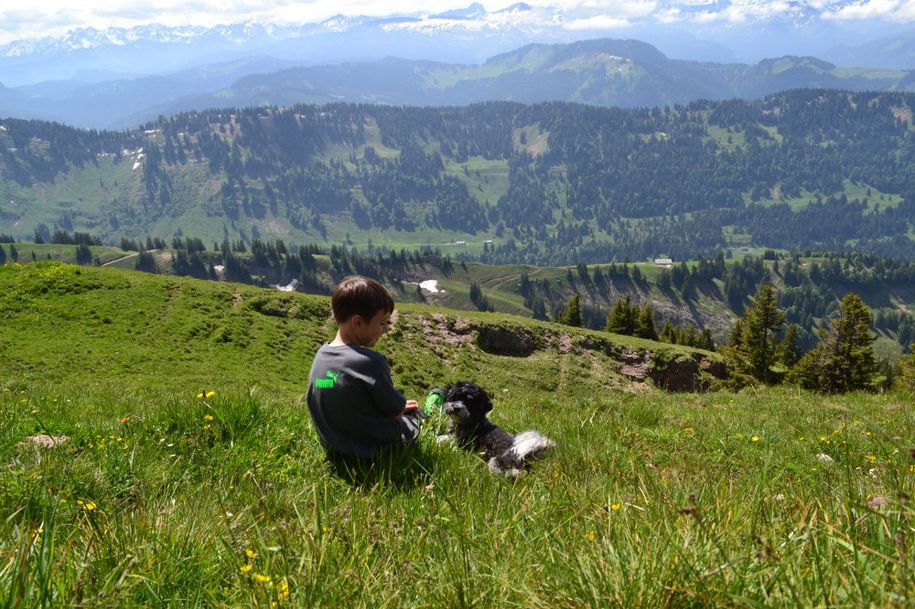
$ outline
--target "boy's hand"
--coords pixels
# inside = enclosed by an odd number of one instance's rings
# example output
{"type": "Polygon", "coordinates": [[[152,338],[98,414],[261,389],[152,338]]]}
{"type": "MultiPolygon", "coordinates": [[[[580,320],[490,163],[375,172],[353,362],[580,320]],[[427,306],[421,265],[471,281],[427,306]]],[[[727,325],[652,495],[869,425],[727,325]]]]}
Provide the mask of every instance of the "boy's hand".
{"type": "Polygon", "coordinates": [[[415,400],[407,400],[406,404],[403,411],[404,414],[415,413],[419,408],[418,402],[415,400]]]}

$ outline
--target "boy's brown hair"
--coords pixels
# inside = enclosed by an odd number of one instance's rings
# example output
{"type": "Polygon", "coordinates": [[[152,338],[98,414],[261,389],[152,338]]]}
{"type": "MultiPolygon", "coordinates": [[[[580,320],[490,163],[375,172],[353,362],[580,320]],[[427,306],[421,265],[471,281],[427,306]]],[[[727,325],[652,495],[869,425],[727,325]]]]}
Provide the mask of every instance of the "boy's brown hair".
{"type": "Polygon", "coordinates": [[[336,287],[332,296],[332,307],[333,315],[338,324],[346,321],[355,315],[360,315],[364,320],[368,321],[379,311],[383,310],[388,313],[392,313],[394,309],[394,301],[387,289],[378,282],[370,278],[359,276],[351,276],[343,279],[336,287]]]}

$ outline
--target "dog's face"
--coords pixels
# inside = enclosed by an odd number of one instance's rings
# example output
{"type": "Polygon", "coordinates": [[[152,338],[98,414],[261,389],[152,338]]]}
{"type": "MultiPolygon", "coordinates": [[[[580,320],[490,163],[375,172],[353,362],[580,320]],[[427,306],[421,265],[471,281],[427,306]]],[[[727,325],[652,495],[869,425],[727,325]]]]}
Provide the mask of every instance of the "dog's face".
{"type": "Polygon", "coordinates": [[[462,381],[448,388],[443,409],[444,413],[456,423],[465,423],[485,419],[487,413],[493,408],[490,398],[482,388],[470,382],[462,381]]]}

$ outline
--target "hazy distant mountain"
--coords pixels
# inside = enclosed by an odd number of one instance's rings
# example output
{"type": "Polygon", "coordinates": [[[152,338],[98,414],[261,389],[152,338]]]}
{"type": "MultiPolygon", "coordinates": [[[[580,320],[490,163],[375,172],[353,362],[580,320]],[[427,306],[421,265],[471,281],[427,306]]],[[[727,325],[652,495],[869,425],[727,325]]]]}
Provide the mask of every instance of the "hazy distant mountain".
{"type": "Polygon", "coordinates": [[[47,119],[82,127],[101,128],[124,125],[125,118],[143,109],[154,108],[162,104],[171,105],[177,99],[210,91],[216,91],[231,85],[244,75],[258,71],[268,72],[287,67],[290,63],[267,57],[253,57],[236,61],[196,67],[165,75],[152,75],[135,78],[93,82],[91,73],[80,79],[49,81],[13,88],[0,88],[0,116],[47,119]]]}
{"type": "Polygon", "coordinates": [[[835,0],[825,3],[790,1],[774,12],[768,0],[743,0],[738,7],[729,0],[661,0],[656,3],[628,3],[611,10],[582,6],[577,8],[537,7],[520,2],[498,11],[487,11],[479,2],[455,11],[375,17],[339,15],[320,22],[292,25],[237,23],[213,27],[146,25],[131,28],[75,29],[64,36],[15,41],[0,47],[0,79],[6,87],[73,78],[84,69],[141,75],[162,74],[200,65],[266,55],[300,64],[313,65],[393,56],[456,63],[474,63],[529,43],[563,43],[606,36],[644,40],[671,57],[708,61],[740,61],[754,64],[762,58],[785,55],[814,55],[838,64],[914,69],[911,27],[875,19],[848,21],[823,18],[823,14],[857,4],[857,0],[835,0]],[[740,12],[744,21],[728,21],[727,11],[740,12]],[[638,18],[627,13],[653,10],[653,17],[638,18]],[[700,13],[706,18],[691,21],[700,13]]]}
{"type": "Polygon", "coordinates": [[[835,47],[829,51],[830,56],[834,61],[847,64],[882,66],[890,68],[907,69],[915,69],[915,33],[909,32],[896,36],[881,39],[858,45],[846,45],[835,47]]]}
{"type": "Polygon", "coordinates": [[[82,127],[105,128],[129,128],[166,114],[217,107],[239,107],[304,103],[350,102],[419,105],[457,105],[494,100],[534,103],[544,101],[571,101],[604,106],[661,106],[699,99],[758,98],[790,88],[835,88],[851,90],[914,90],[912,71],[839,67],[817,58],[789,56],[764,60],[756,64],[698,62],[671,59],[649,44],[633,40],[599,39],[568,44],[530,45],[492,57],[478,66],[392,58],[321,66],[297,66],[269,57],[258,57],[202,66],[168,74],[99,82],[53,81],[0,90],[0,116],[54,120],[82,127]]]}

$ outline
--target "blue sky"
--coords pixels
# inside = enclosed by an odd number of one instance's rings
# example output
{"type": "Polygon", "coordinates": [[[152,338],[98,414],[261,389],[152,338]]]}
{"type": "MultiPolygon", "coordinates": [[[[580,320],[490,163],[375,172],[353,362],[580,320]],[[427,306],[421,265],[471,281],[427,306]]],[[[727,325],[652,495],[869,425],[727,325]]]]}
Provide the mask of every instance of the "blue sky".
{"type": "MultiPolygon", "coordinates": [[[[194,2],[183,0],[46,0],[35,3],[19,3],[6,0],[0,6],[0,43],[18,39],[62,34],[71,29],[82,27],[129,27],[151,23],[170,25],[213,25],[248,21],[282,23],[301,23],[317,21],[339,13],[347,15],[384,15],[394,13],[432,13],[466,6],[473,0],[385,0],[337,0],[333,3],[311,0],[198,0],[194,2]]],[[[915,0],[678,0],[527,0],[528,4],[580,10],[580,16],[567,24],[570,29],[592,28],[613,29],[641,21],[668,23],[691,21],[702,23],[739,23],[771,17],[791,6],[806,5],[826,12],[826,18],[844,20],[875,19],[915,24],[915,0]],[[693,8],[687,16],[687,7],[693,8]]],[[[483,0],[482,4],[491,11],[503,8],[515,0],[483,0]]]]}

